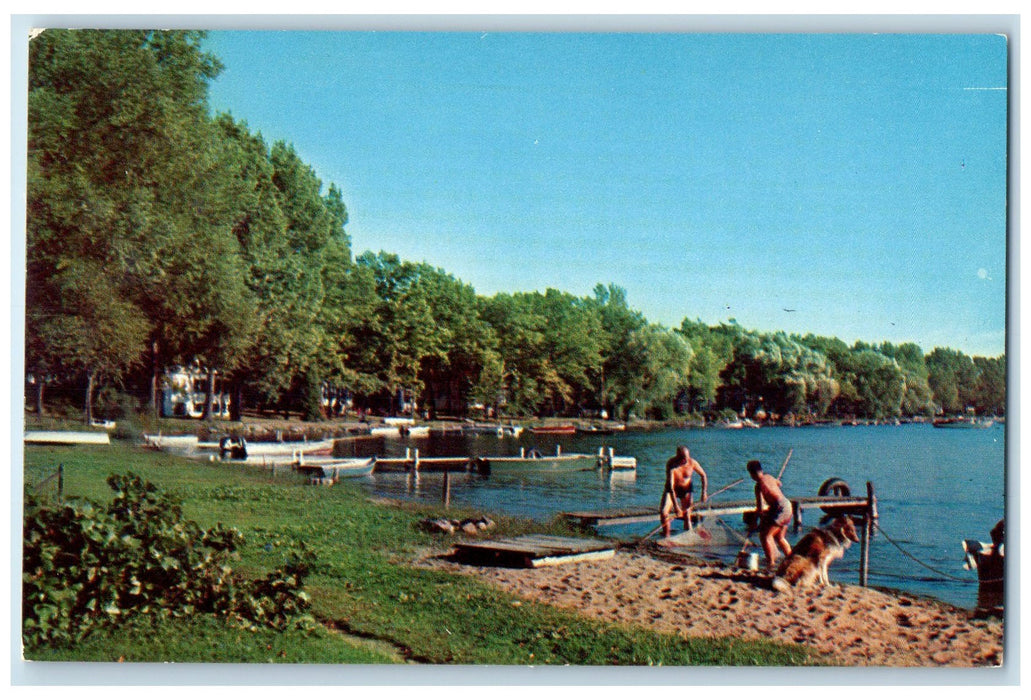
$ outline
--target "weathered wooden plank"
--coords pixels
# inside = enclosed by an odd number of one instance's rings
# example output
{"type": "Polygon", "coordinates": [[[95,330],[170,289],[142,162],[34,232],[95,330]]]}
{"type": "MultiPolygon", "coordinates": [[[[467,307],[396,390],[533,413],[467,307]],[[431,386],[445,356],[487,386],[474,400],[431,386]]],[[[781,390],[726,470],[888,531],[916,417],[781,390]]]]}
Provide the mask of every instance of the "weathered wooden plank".
{"type": "Polygon", "coordinates": [[[540,557],[564,554],[574,554],[611,548],[611,544],[600,540],[594,540],[537,535],[529,535],[513,538],[505,538],[475,542],[455,542],[456,549],[465,550],[496,551],[522,554],[532,557],[540,557]]]}
{"type": "Polygon", "coordinates": [[[530,563],[533,568],[538,568],[546,566],[551,566],[582,561],[602,560],[612,558],[615,554],[615,549],[608,549],[556,557],[547,557],[536,559],[532,559],[530,563]]]}
{"type": "Polygon", "coordinates": [[[455,543],[456,554],[487,561],[491,563],[506,562],[513,562],[520,565],[534,568],[578,561],[602,559],[614,556],[615,550],[611,544],[601,540],[563,537],[544,535],[526,535],[512,538],[503,538],[478,542],[461,542],[455,543]]]}

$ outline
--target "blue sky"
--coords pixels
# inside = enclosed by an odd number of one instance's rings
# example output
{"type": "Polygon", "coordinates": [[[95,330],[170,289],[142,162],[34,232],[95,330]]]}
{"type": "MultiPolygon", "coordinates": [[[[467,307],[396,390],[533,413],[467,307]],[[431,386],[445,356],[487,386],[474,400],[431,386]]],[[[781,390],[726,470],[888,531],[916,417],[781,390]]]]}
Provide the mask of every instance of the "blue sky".
{"type": "Polygon", "coordinates": [[[846,340],[916,342],[927,352],[939,345],[992,357],[1005,351],[1006,249],[1007,48],[1005,38],[995,35],[510,33],[484,32],[240,32],[211,32],[206,45],[226,66],[210,91],[213,109],[230,112],[270,141],[290,141],[323,181],[340,186],[350,213],[349,233],[355,253],[383,250],[442,268],[486,294],[555,288],[586,296],[597,283],[620,285],[648,319],[674,328],[686,317],[713,324],[733,318],[747,328],[828,335],[846,340]]]}

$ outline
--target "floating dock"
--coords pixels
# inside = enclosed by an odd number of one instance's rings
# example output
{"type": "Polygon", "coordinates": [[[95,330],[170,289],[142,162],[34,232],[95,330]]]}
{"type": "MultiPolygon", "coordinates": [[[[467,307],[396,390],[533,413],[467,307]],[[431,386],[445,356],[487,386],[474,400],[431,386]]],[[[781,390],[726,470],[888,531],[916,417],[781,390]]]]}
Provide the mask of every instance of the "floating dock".
{"type": "Polygon", "coordinates": [[[526,535],[518,537],[489,540],[478,542],[455,542],[455,556],[467,562],[491,565],[503,565],[536,568],[588,560],[598,560],[611,558],[615,553],[614,544],[602,540],[535,535],[526,535]]]}

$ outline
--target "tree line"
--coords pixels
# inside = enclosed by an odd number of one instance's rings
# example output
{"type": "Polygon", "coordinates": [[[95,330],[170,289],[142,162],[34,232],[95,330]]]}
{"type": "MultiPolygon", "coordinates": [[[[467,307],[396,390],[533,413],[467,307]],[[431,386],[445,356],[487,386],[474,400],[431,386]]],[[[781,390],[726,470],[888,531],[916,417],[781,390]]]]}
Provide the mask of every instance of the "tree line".
{"type": "MultiPolygon", "coordinates": [[[[925,354],[916,344],[847,344],[836,338],[749,331],[732,320],[715,326],[687,319],[676,329],[653,323],[628,305],[625,289],[601,283],[585,298],[557,290],[484,296],[442,269],[384,252],[353,255],[346,230],[348,212],[339,187],[324,185],[288,142],[270,143],[229,114],[210,111],[207,87],[223,68],[196,31],[47,30],[30,42],[28,107],[26,373],[34,379],[34,407],[44,411],[47,386],[78,386],[89,422],[98,391],[118,391],[156,409],[166,368],[193,364],[215,370],[232,395],[235,418],[243,408],[298,412],[312,420],[324,414],[326,393],[350,397],[355,406],[390,409],[409,396],[431,414],[465,415],[474,406],[512,415],[575,415],[586,411],[624,418],[726,413],[883,418],[967,411],[1004,413],[1006,358],[972,357],[944,347],[925,354]]],[[[210,399],[217,373],[208,371],[210,399]]]]}

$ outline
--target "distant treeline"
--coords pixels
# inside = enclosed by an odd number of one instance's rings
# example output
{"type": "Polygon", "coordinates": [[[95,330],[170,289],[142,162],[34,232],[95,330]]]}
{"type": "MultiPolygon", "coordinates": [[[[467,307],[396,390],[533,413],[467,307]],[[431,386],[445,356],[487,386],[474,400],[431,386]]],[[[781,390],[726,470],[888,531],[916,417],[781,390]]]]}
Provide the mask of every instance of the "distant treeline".
{"type": "Polygon", "coordinates": [[[754,332],[731,321],[715,326],[688,320],[674,330],[651,322],[628,306],[623,288],[599,284],[588,298],[554,290],[485,296],[441,269],[381,252],[353,257],[344,227],[349,217],[339,188],[323,185],[287,142],[269,144],[227,113],[212,115],[207,100],[208,83],[222,70],[218,59],[202,50],[203,33],[114,30],[47,30],[31,41],[29,63],[26,372],[35,379],[37,408],[43,410],[46,386],[84,389],[87,421],[99,390],[157,406],[161,377],[168,366],[195,365],[216,369],[236,399],[232,406],[296,411],[317,419],[327,392],[351,397],[356,407],[396,407],[398,396],[410,396],[432,413],[465,414],[473,404],[511,415],[570,415],[605,409],[613,417],[671,418],[676,414],[765,411],[781,415],[883,417],[965,411],[1000,414],[1005,410],[1005,358],[973,358],[943,347],[926,354],[915,344],[848,345],[835,338],[754,332]]]}

